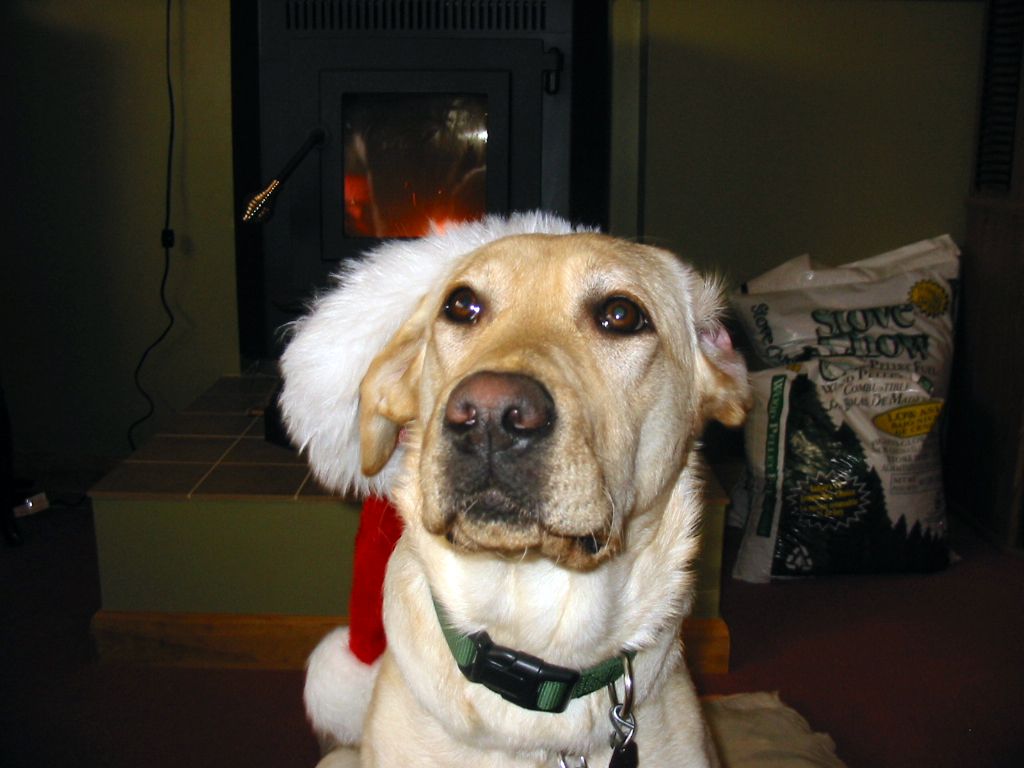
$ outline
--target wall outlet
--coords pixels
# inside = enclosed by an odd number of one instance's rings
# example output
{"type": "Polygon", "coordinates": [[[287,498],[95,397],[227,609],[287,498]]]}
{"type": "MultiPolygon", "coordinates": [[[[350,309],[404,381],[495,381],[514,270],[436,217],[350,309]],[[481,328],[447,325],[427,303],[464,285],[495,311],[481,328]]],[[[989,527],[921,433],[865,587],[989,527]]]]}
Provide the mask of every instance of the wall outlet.
{"type": "Polygon", "coordinates": [[[49,502],[45,492],[40,492],[24,500],[24,503],[14,509],[14,513],[15,517],[22,517],[42,511],[49,508],[49,502]]]}

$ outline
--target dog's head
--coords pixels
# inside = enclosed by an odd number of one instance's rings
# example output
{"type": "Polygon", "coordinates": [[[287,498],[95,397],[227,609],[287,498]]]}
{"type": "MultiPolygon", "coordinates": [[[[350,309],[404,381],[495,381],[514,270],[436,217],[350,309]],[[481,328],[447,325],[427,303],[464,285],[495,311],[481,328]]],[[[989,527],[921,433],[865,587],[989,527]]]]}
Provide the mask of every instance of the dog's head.
{"type": "MultiPolygon", "coordinates": [[[[358,417],[362,475],[374,477],[392,463],[401,428],[406,430],[399,496],[408,523],[421,525],[459,550],[547,557],[574,568],[587,569],[615,555],[622,545],[627,521],[665,503],[708,418],[738,426],[749,402],[745,369],[721,324],[719,290],[668,252],[592,233],[549,234],[542,232],[496,237],[450,262],[369,364],[360,386],[358,417]]],[[[320,355],[332,353],[305,342],[303,328],[282,361],[286,380],[283,402],[286,419],[308,448],[316,470],[317,435],[302,434],[301,424],[323,424],[331,408],[353,406],[311,399],[302,391],[320,355]]],[[[328,396],[332,385],[327,380],[319,385],[328,396]]]]}

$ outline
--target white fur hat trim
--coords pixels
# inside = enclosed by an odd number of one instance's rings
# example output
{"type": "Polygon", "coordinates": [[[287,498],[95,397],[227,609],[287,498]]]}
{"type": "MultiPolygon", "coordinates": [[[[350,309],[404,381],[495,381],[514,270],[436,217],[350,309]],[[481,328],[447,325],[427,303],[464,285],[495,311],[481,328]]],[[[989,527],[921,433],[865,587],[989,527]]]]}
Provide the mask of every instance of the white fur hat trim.
{"type": "Polygon", "coordinates": [[[357,746],[360,742],[365,719],[381,659],[369,665],[359,660],[349,649],[349,627],[342,627],[329,633],[319,644],[309,659],[304,692],[306,711],[315,732],[339,745],[357,746]]]}

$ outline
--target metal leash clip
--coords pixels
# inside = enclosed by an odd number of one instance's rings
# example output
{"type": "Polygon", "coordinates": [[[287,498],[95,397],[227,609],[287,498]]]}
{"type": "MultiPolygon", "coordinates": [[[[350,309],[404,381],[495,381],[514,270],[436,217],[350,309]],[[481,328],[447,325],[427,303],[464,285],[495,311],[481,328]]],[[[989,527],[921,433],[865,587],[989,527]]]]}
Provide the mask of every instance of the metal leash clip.
{"type": "Polygon", "coordinates": [[[613,730],[610,741],[612,752],[609,768],[638,768],[638,748],[635,740],[636,722],[632,711],[634,700],[634,680],[631,660],[625,652],[622,656],[624,673],[623,678],[624,691],[622,701],[618,701],[618,695],[614,683],[609,684],[609,694],[612,704],[609,714],[613,730]]]}

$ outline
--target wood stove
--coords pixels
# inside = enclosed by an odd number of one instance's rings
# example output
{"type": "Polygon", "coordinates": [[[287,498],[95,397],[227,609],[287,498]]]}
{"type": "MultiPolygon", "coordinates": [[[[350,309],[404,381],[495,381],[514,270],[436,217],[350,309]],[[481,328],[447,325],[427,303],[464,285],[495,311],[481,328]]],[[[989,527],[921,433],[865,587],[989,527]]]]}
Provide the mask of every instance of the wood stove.
{"type": "Polygon", "coordinates": [[[608,3],[559,0],[237,0],[232,4],[232,42],[236,204],[240,212],[248,208],[250,222],[236,226],[239,313],[242,355],[251,359],[277,357],[283,340],[280,329],[303,311],[307,303],[346,259],[355,258],[386,238],[422,236],[431,225],[518,210],[545,209],[584,223],[606,226],[609,140],[608,3]]]}

